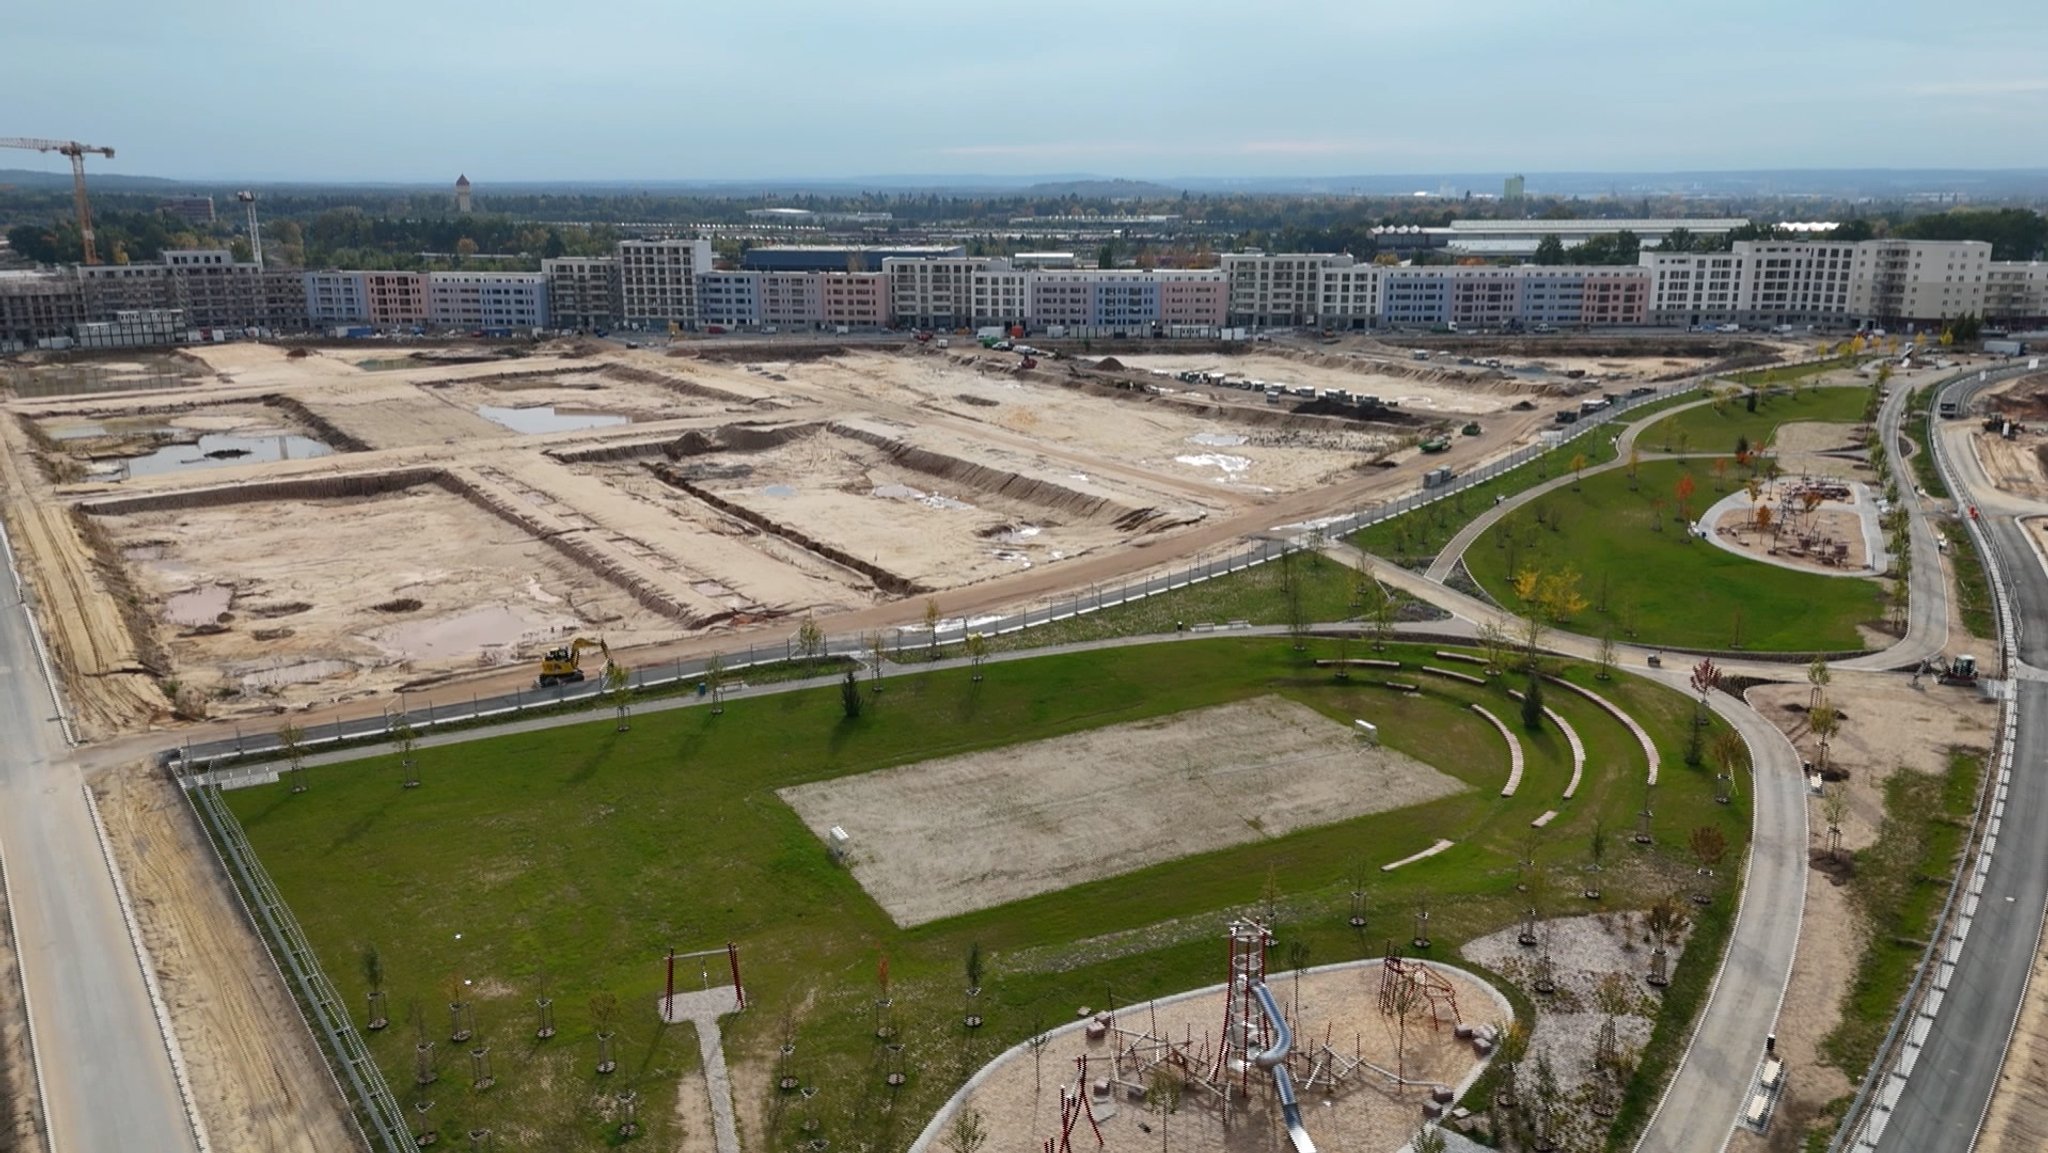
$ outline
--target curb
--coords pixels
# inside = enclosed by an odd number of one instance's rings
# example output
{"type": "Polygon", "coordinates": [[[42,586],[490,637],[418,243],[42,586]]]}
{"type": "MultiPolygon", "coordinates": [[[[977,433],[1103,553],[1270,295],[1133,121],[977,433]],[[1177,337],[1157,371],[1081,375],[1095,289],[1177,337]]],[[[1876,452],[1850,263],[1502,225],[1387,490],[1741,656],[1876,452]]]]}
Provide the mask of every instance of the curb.
{"type": "Polygon", "coordinates": [[[9,571],[21,596],[20,607],[27,622],[30,637],[63,734],[68,745],[75,748],[80,744],[65,706],[40,628],[28,599],[28,585],[22,578],[4,521],[0,519],[0,553],[4,553],[9,571]]]}
{"type": "Polygon", "coordinates": [[[44,1144],[49,1153],[57,1153],[57,1143],[47,1104],[47,1093],[41,1051],[36,1042],[33,1008],[24,972],[19,965],[19,943],[21,938],[15,918],[13,899],[8,884],[4,860],[4,853],[0,853],[0,894],[5,894],[7,899],[7,929],[10,941],[14,942],[17,955],[17,981],[21,994],[24,1020],[35,1081],[38,1107],[44,1144]]]}

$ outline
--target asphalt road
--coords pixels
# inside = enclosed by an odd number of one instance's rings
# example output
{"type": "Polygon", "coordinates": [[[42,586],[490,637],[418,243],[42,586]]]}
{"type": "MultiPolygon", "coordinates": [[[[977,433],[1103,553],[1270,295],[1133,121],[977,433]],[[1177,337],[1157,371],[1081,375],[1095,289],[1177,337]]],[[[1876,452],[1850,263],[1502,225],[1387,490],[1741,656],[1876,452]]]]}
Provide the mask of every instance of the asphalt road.
{"type": "Polygon", "coordinates": [[[24,985],[27,991],[54,1153],[194,1150],[192,1133],[83,796],[81,776],[71,761],[29,635],[13,574],[0,562],[0,772],[0,853],[4,853],[24,985]]]}
{"type": "MultiPolygon", "coordinates": [[[[1983,509],[1982,525],[2002,571],[2017,620],[2016,729],[2013,771],[2000,824],[2001,836],[1985,879],[1977,914],[1938,1013],[1876,1147],[1884,1153],[1971,1149],[1998,1081],[2005,1054],[2005,1037],[2022,999],[2048,903],[2048,827],[2048,670],[2048,630],[2037,624],[2048,615],[2048,573],[2014,516],[2035,506],[1984,488],[1982,473],[1969,460],[1953,460],[1958,497],[1983,509]]],[[[1974,382],[1956,387],[1950,395],[1965,397],[1982,387],[1974,382]]]]}

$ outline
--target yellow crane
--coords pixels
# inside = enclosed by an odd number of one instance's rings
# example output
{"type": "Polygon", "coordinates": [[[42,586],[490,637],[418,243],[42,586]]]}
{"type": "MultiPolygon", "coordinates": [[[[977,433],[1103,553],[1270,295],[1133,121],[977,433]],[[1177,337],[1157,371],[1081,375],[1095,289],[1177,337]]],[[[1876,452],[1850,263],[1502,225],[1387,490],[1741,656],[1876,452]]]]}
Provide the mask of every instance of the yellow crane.
{"type": "Polygon", "coordinates": [[[539,687],[551,687],[558,684],[582,682],[585,678],[580,662],[584,651],[594,648],[604,654],[607,669],[612,663],[607,643],[601,638],[576,637],[567,645],[548,650],[544,653],[538,680],[539,687]]]}
{"type": "Polygon", "coordinates": [[[74,180],[74,199],[83,252],[83,263],[90,266],[100,263],[96,250],[85,180],[84,155],[99,154],[110,159],[115,156],[114,148],[88,145],[77,142],[30,138],[0,138],[0,147],[58,153],[70,158],[74,180]]]}

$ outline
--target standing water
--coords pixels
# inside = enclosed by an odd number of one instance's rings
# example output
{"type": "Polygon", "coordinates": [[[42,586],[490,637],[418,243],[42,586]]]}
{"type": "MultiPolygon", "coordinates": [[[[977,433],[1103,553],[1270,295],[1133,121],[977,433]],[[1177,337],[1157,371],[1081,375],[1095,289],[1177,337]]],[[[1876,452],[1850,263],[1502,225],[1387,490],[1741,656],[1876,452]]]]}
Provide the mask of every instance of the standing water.
{"type": "Polygon", "coordinates": [[[479,414],[497,423],[522,434],[554,433],[623,425],[631,422],[628,416],[587,411],[563,410],[555,406],[503,407],[485,405],[478,408],[479,414]]]}

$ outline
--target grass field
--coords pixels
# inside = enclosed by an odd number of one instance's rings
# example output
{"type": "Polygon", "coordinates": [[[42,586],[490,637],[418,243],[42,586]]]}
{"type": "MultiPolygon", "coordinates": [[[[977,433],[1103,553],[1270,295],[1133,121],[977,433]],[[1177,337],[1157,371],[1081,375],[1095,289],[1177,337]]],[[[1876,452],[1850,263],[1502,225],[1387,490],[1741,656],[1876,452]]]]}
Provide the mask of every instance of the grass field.
{"type": "MultiPolygon", "coordinates": [[[[1611,436],[1596,433],[1555,449],[1502,474],[1456,492],[1446,498],[1370,525],[1347,538],[1359,549],[1410,567],[1426,567],[1450,538],[1500,497],[1511,496],[1570,470],[1572,460],[1582,455],[1588,467],[1616,458],[1611,436]]],[[[1656,412],[1700,399],[1698,392],[1686,392],[1647,403],[1624,414],[1614,428],[1634,423],[1656,412]]]]}
{"type": "Polygon", "coordinates": [[[1569,567],[1581,574],[1580,590],[1590,604],[1568,627],[1595,636],[1611,626],[1617,639],[1692,648],[1798,652],[1861,650],[1864,646],[1855,626],[1878,616],[1875,581],[1795,571],[1746,558],[1689,536],[1676,515],[1675,488],[1681,476],[1691,476],[1696,489],[1690,504],[1695,515],[1719,497],[1715,485],[1735,485],[1685,461],[1653,461],[1640,466],[1638,491],[1631,491],[1626,469],[1586,477],[1578,491],[1566,487],[1520,508],[1485,533],[1466,554],[1465,562],[1474,579],[1502,605],[1519,607],[1510,578],[1523,568],[1556,571],[1569,567]],[[1661,515],[1651,502],[1663,501],[1661,515]]]}
{"type": "MultiPolygon", "coordinates": [[[[979,686],[962,669],[895,676],[858,721],[845,720],[834,688],[735,701],[721,717],[698,707],[643,715],[621,734],[606,720],[423,751],[424,787],[403,791],[393,756],[308,770],[310,791],[294,796],[278,785],[227,796],[350,1005],[363,1005],[362,950],[381,950],[395,1025],[369,1042],[403,1103],[413,1102],[411,1004],[422,1006],[443,1077],[430,1094],[443,1133],[488,1125],[504,1149],[597,1149],[609,1143],[600,1094],[635,1087],[648,1148],[704,1147],[708,1133],[678,1131],[676,1085],[696,1065],[691,1031],[655,1021],[664,951],[741,943],[754,1010],[725,1022],[731,1060],[749,1149],[783,1148],[801,1117],[839,1147],[901,1148],[973,1067],[1083,1004],[1125,1003],[1218,981],[1216,936],[1227,913],[1272,899],[1282,940],[1306,943],[1313,964],[1376,953],[1426,891],[1437,955],[1516,919],[1515,865],[1534,815],[1561,808],[1537,854],[1553,872],[1578,867],[1594,822],[1624,830],[1643,801],[1643,756],[1619,724],[1570,692],[1549,695],[1589,746],[1588,780],[1574,801],[1560,801],[1570,756],[1557,732],[1524,738],[1528,761],[1519,795],[1499,798],[1506,753],[1466,702],[1514,715],[1507,693],[1413,672],[1426,691],[1414,697],[1312,668],[1285,640],[1245,638],[1144,646],[991,665],[979,686]],[[897,929],[774,793],[776,788],[1276,693],[1342,721],[1374,718],[1386,743],[1462,780],[1470,790],[1426,804],[1295,832],[909,930],[897,929]],[[498,1087],[476,1094],[446,1033],[451,982],[476,1002],[480,1037],[492,1044],[498,1087]],[[886,1053],[873,1037],[878,968],[885,956],[910,1082],[893,1097],[880,1080],[886,1053]],[[598,1078],[589,1000],[601,992],[619,997],[618,1074],[598,1078]],[[973,942],[990,958],[979,1033],[960,1029],[962,958],[973,942]],[[796,1048],[783,1067],[819,1092],[807,1102],[766,1089],[786,1027],[796,1048]],[[561,1034],[533,1042],[531,1002],[544,970],[561,1034]],[[1350,930],[1348,891],[1363,871],[1374,912],[1366,932],[1350,930]],[[1456,848],[1391,875],[1376,869],[1441,837],[1456,848]]],[[[1661,845],[1646,850],[1611,835],[1605,907],[1639,907],[1687,883],[1681,830],[1716,825],[1741,861],[1748,827],[1745,789],[1731,807],[1713,804],[1709,777],[1681,766],[1688,700],[1626,677],[1602,688],[1655,733],[1667,765],[1657,801],[1661,845]]],[[[1387,653],[1412,664],[1437,659],[1398,645],[1387,653]]]]}
{"type": "Polygon", "coordinates": [[[1835,371],[1854,367],[1866,354],[1833,357],[1804,364],[1786,365],[1750,370],[1731,374],[1730,379],[1746,385],[1763,386],[1791,383],[1835,371]]]}
{"type": "Polygon", "coordinates": [[[1807,388],[1773,395],[1758,393],[1755,412],[1749,410],[1745,398],[1728,393],[1715,403],[1674,414],[1646,428],[1636,443],[1646,451],[1720,453],[1734,456],[1739,439],[1758,449],[1768,444],[1782,424],[1796,422],[1854,423],[1862,419],[1872,397],[1869,388],[1857,386],[1807,388]]]}

